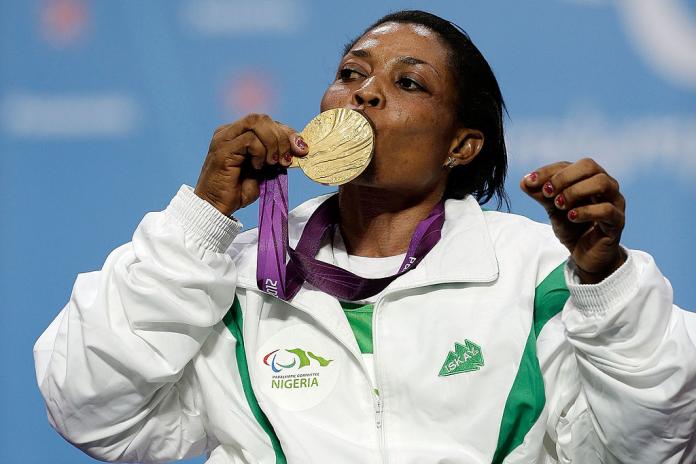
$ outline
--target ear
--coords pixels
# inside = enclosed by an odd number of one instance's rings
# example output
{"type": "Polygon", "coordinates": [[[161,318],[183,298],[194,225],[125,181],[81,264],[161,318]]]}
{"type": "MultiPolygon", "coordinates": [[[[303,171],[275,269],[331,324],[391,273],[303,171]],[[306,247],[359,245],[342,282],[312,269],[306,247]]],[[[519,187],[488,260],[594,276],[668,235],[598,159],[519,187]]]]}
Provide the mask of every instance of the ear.
{"type": "Polygon", "coordinates": [[[484,136],[482,132],[476,129],[462,128],[458,131],[450,146],[448,154],[454,160],[450,162],[451,167],[465,165],[471,162],[480,152],[483,147],[484,141],[484,136]]]}

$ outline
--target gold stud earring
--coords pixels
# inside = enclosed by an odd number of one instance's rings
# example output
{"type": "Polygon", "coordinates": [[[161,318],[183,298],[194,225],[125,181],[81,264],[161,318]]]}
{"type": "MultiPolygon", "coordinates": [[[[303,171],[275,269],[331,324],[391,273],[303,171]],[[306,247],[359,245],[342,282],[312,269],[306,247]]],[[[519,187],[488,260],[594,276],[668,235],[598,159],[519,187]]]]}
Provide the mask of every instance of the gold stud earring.
{"type": "Polygon", "coordinates": [[[445,167],[449,169],[453,168],[456,164],[456,160],[457,161],[453,156],[448,156],[445,166],[445,167]]]}

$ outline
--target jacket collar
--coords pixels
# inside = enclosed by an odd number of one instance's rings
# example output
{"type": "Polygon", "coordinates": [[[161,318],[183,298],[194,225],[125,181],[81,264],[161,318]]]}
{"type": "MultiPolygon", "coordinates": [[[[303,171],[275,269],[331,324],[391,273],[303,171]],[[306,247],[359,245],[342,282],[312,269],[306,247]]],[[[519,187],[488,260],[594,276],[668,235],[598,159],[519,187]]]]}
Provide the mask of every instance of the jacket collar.
{"type": "MultiPolygon", "coordinates": [[[[498,263],[483,212],[474,198],[468,195],[464,200],[448,199],[445,204],[445,220],[441,239],[416,268],[408,272],[390,284],[387,288],[388,292],[448,282],[491,282],[498,278],[498,263]]],[[[230,250],[233,254],[237,254],[238,275],[238,285],[256,290],[256,271],[257,229],[253,229],[239,236],[230,250]]],[[[288,230],[290,246],[295,248],[306,223],[312,213],[329,195],[324,195],[307,201],[290,212],[288,230]]],[[[294,299],[300,299],[307,289],[306,285],[294,299]]]]}
{"type": "MultiPolygon", "coordinates": [[[[498,277],[498,265],[483,213],[479,205],[473,198],[468,197],[463,200],[447,200],[445,206],[445,220],[441,239],[416,268],[411,270],[394,281],[385,290],[385,294],[413,288],[444,283],[465,282],[492,282],[498,277]]],[[[354,336],[336,299],[308,285],[303,285],[290,304],[313,318],[341,341],[359,359],[361,355],[354,336]]],[[[257,228],[238,236],[229,251],[237,263],[238,277],[237,285],[258,292],[256,280],[257,244],[257,228]]],[[[304,203],[290,213],[288,230],[290,246],[295,247],[310,215],[327,196],[322,196],[304,203]]]]}

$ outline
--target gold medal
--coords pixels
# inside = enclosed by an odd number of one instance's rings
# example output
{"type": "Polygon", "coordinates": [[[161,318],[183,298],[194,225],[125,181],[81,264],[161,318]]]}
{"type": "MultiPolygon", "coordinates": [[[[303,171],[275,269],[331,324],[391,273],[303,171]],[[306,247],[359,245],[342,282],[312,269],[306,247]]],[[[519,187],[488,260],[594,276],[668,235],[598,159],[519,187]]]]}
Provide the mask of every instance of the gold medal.
{"type": "Polygon", "coordinates": [[[321,184],[334,186],[346,183],[354,179],[363,172],[372,159],[374,140],[374,135],[370,122],[357,111],[341,108],[324,111],[311,120],[300,134],[309,146],[309,153],[304,157],[294,157],[290,167],[300,167],[309,178],[321,184]]]}

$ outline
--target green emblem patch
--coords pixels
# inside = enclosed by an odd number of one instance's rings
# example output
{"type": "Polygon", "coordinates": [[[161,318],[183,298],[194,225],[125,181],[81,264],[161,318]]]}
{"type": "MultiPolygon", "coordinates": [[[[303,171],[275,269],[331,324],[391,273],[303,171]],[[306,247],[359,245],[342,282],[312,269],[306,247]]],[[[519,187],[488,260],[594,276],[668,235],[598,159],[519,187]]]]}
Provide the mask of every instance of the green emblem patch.
{"type": "Polygon", "coordinates": [[[455,350],[449,352],[447,357],[439,373],[439,376],[447,376],[455,374],[479,370],[485,364],[480,346],[465,338],[464,345],[455,341],[455,350]]]}

